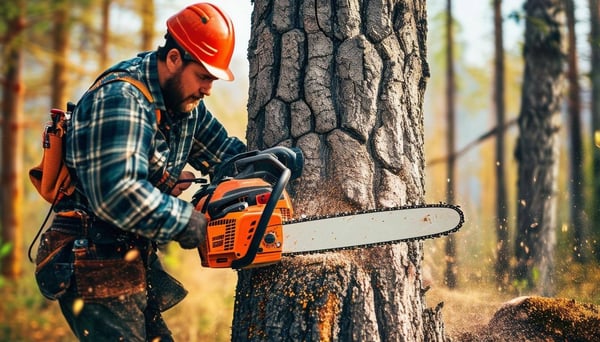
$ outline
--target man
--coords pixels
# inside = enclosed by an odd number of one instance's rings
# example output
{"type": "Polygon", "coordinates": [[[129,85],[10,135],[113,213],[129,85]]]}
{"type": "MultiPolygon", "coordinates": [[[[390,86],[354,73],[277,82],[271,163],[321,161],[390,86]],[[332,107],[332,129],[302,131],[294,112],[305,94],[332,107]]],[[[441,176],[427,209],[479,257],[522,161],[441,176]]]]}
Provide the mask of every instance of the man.
{"type": "Polygon", "coordinates": [[[73,332],[80,340],[103,341],[168,341],[173,339],[160,313],[179,302],[186,292],[179,283],[163,271],[155,252],[157,245],[176,240],[183,249],[194,249],[204,241],[207,222],[203,214],[195,210],[191,203],[176,198],[184,188],[177,181],[192,176],[182,168],[187,164],[204,173],[208,173],[222,161],[247,149],[238,138],[229,137],[225,129],[206,109],[202,99],[211,94],[212,82],[218,79],[233,80],[229,66],[234,47],[234,31],[230,18],[216,6],[206,3],[198,3],[187,7],[167,20],[166,43],[153,52],[142,53],[109,69],[81,99],[74,110],[66,141],[66,163],[77,185],[75,193],[60,200],[56,207],[57,215],[39,247],[49,246],[49,239],[63,239],[73,262],[73,275],[65,281],[71,285],[58,298],[63,313],[73,332]],[[141,87],[130,81],[122,81],[122,77],[132,78],[142,83],[141,87]],[[145,88],[151,96],[146,96],[141,88],[145,88]]]}

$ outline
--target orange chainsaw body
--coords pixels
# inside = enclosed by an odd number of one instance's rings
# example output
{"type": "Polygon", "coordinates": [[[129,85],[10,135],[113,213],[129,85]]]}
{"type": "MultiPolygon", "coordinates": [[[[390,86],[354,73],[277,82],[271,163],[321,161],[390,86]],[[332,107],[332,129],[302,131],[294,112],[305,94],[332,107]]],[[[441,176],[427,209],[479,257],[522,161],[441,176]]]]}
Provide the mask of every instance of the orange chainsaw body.
{"type": "MultiPolygon", "coordinates": [[[[211,195],[202,197],[195,208],[204,212],[208,220],[207,233],[205,244],[199,248],[202,263],[203,267],[218,268],[231,268],[234,262],[244,257],[248,252],[267,202],[270,197],[272,188],[270,184],[259,178],[252,178],[248,179],[228,179],[218,184],[211,195]]],[[[249,268],[261,266],[278,262],[281,258],[283,239],[282,222],[293,218],[293,208],[287,192],[283,191],[270,217],[252,263],[242,268],[249,268]]]]}

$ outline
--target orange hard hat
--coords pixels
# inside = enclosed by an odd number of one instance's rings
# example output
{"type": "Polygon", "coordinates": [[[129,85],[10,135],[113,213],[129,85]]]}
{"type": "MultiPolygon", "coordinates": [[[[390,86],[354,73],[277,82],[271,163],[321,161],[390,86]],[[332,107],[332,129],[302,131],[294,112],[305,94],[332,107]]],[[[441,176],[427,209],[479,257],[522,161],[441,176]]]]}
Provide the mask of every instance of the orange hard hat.
{"type": "Polygon", "coordinates": [[[207,69],[210,74],[219,79],[228,80],[233,80],[234,76],[229,67],[234,49],[235,41],[235,36],[232,22],[228,15],[215,5],[207,3],[197,3],[187,7],[171,17],[167,21],[167,27],[168,31],[179,45],[195,60],[199,62],[207,69]]]}

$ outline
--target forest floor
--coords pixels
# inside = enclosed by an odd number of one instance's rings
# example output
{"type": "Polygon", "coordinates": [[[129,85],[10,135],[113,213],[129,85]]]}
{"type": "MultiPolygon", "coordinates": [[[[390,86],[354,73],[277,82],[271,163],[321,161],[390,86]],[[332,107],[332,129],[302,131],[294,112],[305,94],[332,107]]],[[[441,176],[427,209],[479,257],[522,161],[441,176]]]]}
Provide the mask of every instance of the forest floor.
{"type": "Polygon", "coordinates": [[[443,302],[442,315],[446,333],[454,342],[460,336],[466,333],[475,331],[481,328],[487,324],[497,310],[501,307],[503,303],[514,297],[507,294],[500,294],[494,291],[487,289],[460,288],[456,290],[451,290],[445,287],[437,286],[433,286],[426,294],[426,298],[428,307],[435,307],[438,303],[443,302]]]}
{"type": "MultiPolygon", "coordinates": [[[[183,302],[165,313],[164,316],[177,341],[193,342],[198,341],[230,341],[229,335],[234,303],[234,293],[237,276],[235,271],[207,269],[201,267],[197,254],[189,251],[180,251],[163,258],[164,263],[169,272],[183,283],[190,292],[183,302]]],[[[55,341],[68,342],[75,341],[59,310],[57,303],[43,299],[39,293],[32,275],[33,267],[27,264],[24,278],[17,282],[7,281],[0,287],[0,295],[3,300],[0,310],[0,341],[55,341]]],[[[426,295],[427,307],[436,307],[438,303],[443,302],[442,314],[447,335],[457,341],[457,337],[467,332],[473,332],[486,325],[502,304],[519,295],[512,293],[499,293],[490,284],[475,282],[466,282],[453,291],[435,281],[426,295]]],[[[584,302],[600,301],[600,266],[573,266],[572,270],[562,273],[556,285],[561,289],[556,297],[571,298],[584,302]]]]}

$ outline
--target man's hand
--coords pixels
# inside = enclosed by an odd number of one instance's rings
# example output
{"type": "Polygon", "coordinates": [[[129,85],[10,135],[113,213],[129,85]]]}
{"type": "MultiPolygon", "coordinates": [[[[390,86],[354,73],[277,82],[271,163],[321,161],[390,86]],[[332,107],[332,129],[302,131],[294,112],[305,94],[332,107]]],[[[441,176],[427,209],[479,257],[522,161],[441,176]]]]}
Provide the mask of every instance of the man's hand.
{"type": "Polygon", "coordinates": [[[182,172],[179,178],[179,181],[184,181],[180,183],[177,183],[171,192],[171,195],[176,197],[180,195],[183,191],[187,189],[191,186],[191,182],[185,182],[185,180],[190,180],[195,178],[195,176],[192,172],[188,171],[182,171],[182,172]]]}
{"type": "Polygon", "coordinates": [[[191,249],[196,248],[203,244],[206,237],[206,232],[207,222],[206,218],[203,213],[198,211],[194,210],[187,225],[183,231],[173,238],[173,240],[178,241],[180,245],[183,249],[191,249]]]}

